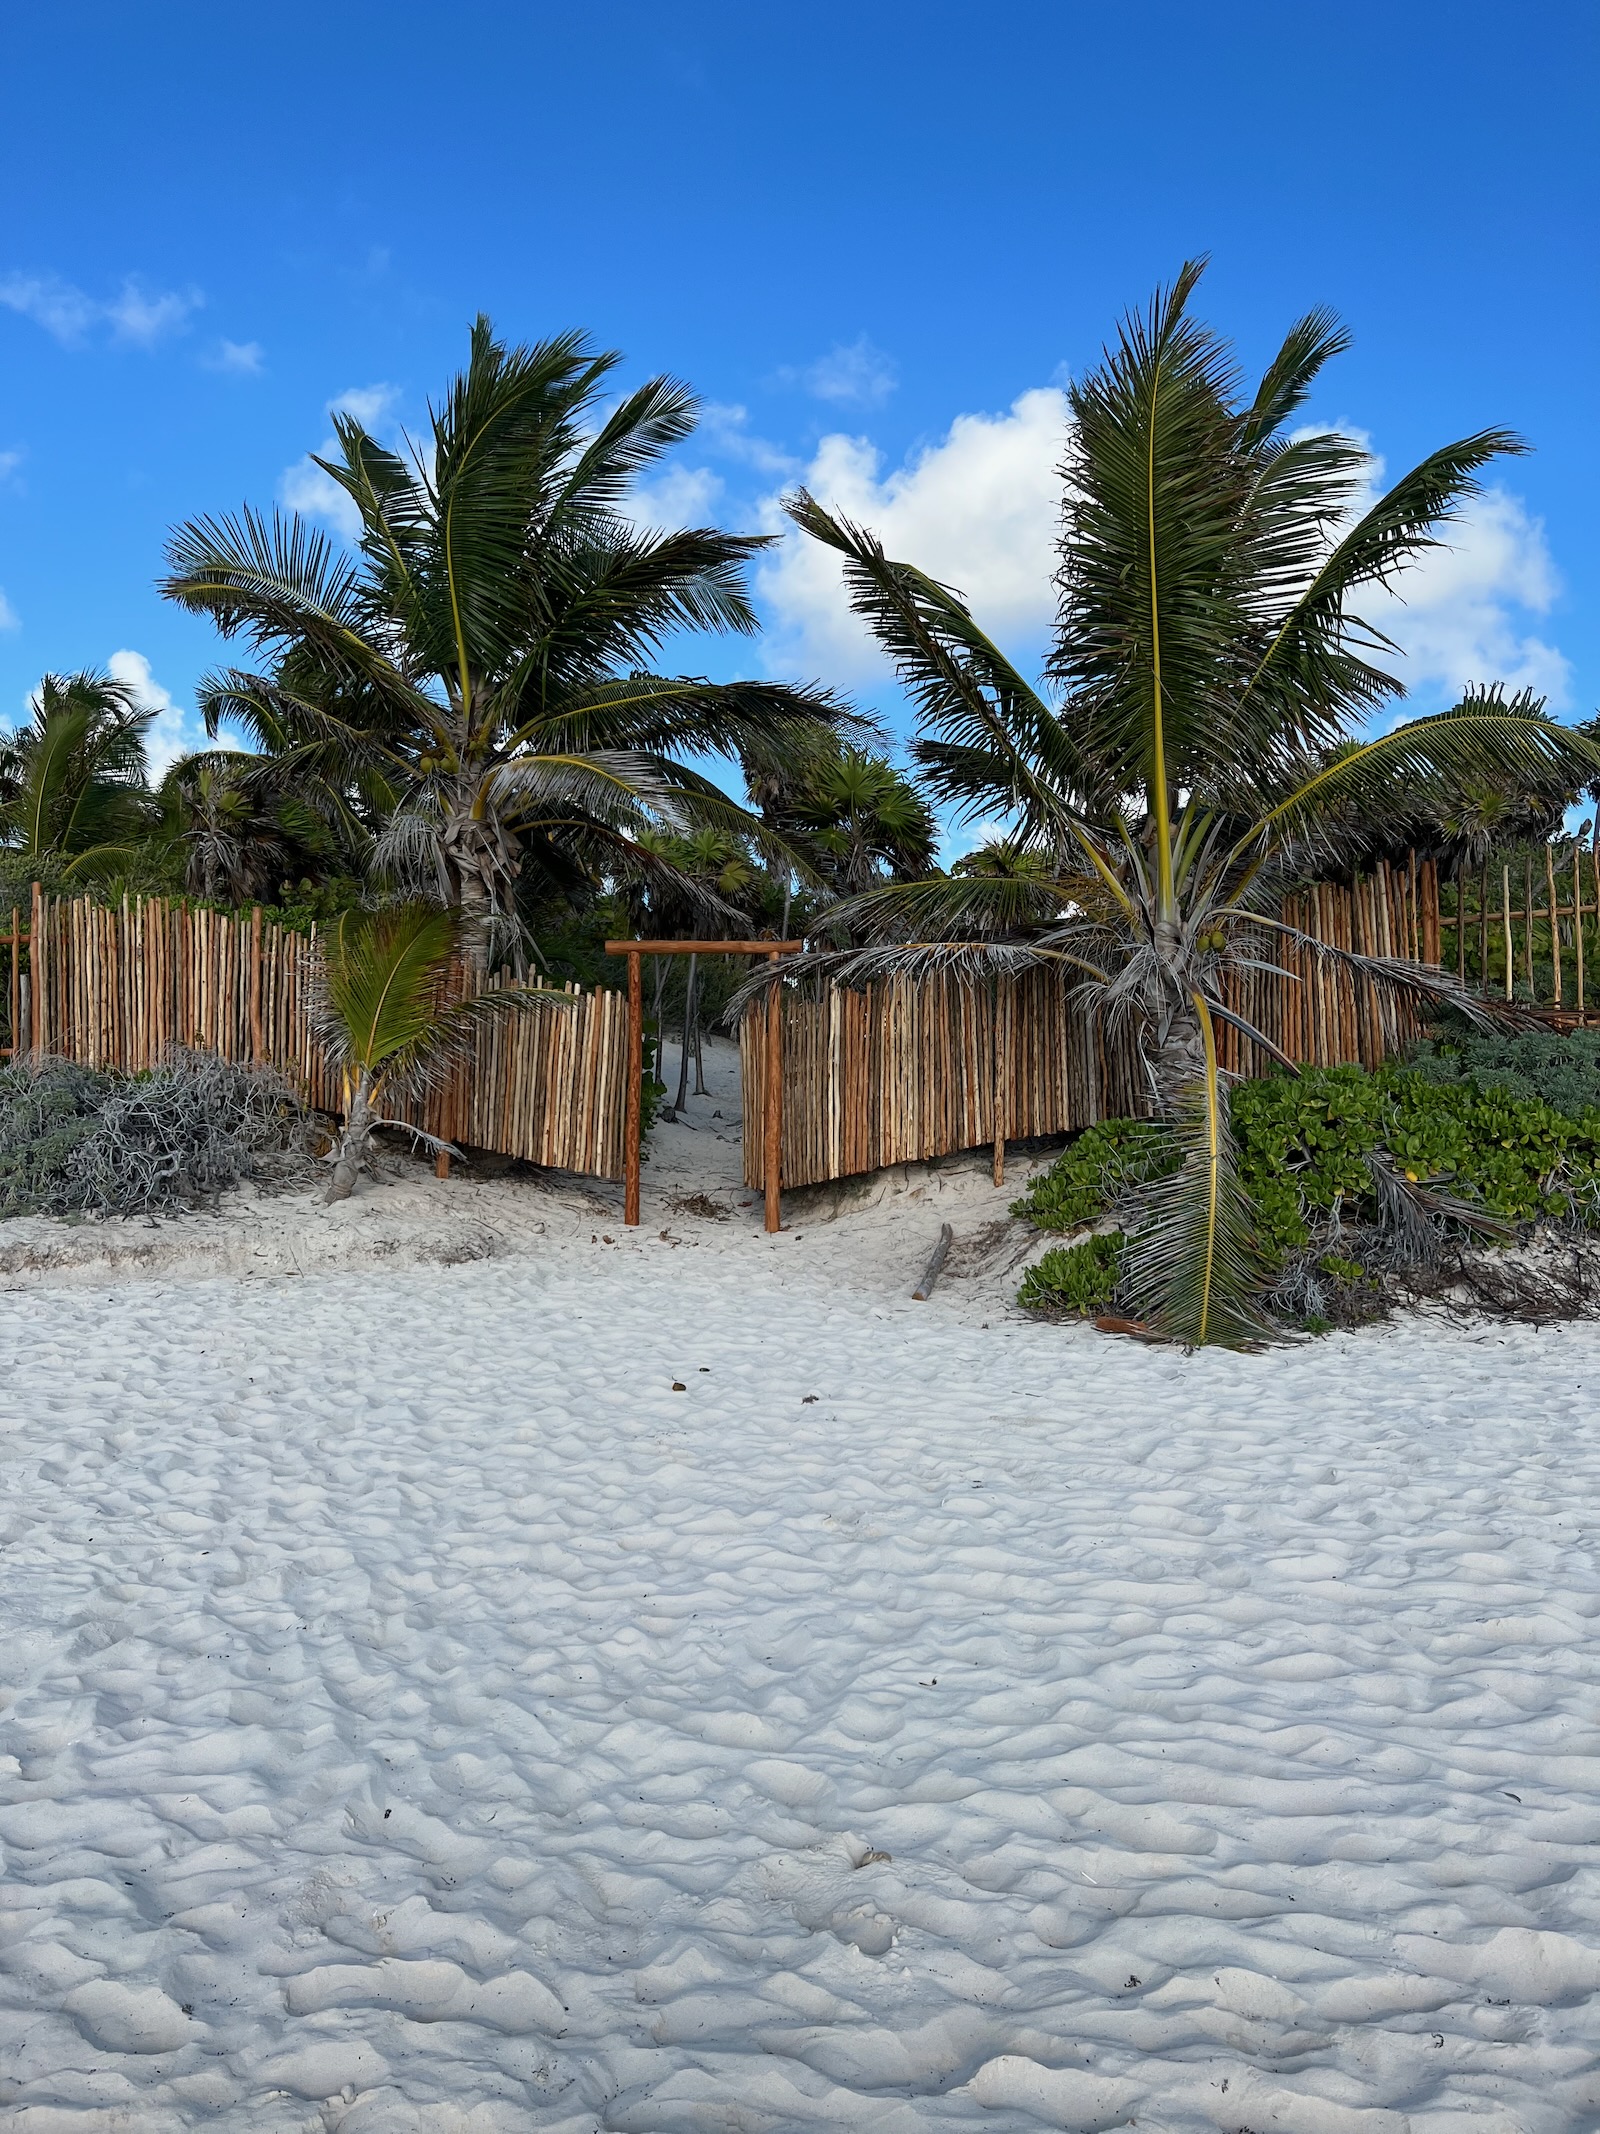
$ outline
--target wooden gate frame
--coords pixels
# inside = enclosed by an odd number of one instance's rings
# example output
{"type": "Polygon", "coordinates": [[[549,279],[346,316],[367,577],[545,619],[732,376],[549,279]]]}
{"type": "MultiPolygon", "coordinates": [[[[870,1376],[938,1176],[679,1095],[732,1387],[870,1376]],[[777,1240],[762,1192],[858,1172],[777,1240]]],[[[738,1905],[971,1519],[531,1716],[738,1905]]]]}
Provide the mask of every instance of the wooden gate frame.
{"type": "MultiPolygon", "coordinates": [[[[625,1226],[639,1226],[642,1117],[643,1021],[641,959],[645,955],[740,955],[764,957],[770,964],[804,949],[803,941],[632,939],[606,941],[605,953],[627,958],[629,1015],[627,1107],[625,1133],[625,1226]]],[[[782,1071],[782,1001],[777,983],[768,987],[766,1052],[762,1118],[765,1228],[769,1234],[781,1231],[782,1071]]]]}

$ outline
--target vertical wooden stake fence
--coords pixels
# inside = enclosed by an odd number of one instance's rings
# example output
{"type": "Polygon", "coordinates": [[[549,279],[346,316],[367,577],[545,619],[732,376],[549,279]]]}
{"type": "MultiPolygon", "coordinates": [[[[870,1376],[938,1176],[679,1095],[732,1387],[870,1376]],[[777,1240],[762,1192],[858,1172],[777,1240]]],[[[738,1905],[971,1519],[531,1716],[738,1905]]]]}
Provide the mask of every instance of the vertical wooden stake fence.
{"type": "Polygon", "coordinates": [[[1508,1002],[1512,1000],[1514,988],[1513,975],[1513,940],[1508,866],[1503,866],[1504,986],[1504,997],[1508,1002]]]}

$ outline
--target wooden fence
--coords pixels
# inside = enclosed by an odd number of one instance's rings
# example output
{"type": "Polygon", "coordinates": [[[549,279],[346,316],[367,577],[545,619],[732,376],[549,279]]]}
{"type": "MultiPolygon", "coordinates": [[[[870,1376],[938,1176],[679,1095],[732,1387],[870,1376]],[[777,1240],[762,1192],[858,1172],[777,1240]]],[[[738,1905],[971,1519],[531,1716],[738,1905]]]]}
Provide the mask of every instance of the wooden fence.
{"type": "Polygon", "coordinates": [[[1575,842],[1559,849],[1547,844],[1501,855],[1443,885],[1441,895],[1442,960],[1466,984],[1488,996],[1518,1000],[1552,1011],[1556,1021],[1588,1022],[1595,988],[1590,979],[1600,971],[1600,849],[1575,842]]]}
{"type": "MultiPolygon", "coordinates": [[[[0,946],[11,949],[6,995],[16,1048],[126,1072],[147,1069],[177,1046],[208,1050],[235,1061],[270,1063],[317,1109],[338,1110],[340,1091],[314,1040],[310,1017],[315,941],[264,922],[259,911],[243,917],[155,898],[106,909],[87,899],[55,899],[35,893],[25,926],[19,912],[0,931],[0,946]]],[[[570,988],[568,1005],[502,1019],[476,1032],[472,1054],[444,1085],[396,1113],[442,1137],[546,1165],[615,1179],[622,1177],[627,1004],[616,992],[570,988]]],[[[511,981],[460,973],[455,982],[463,991],[511,981]]]]}
{"type": "MultiPolygon", "coordinates": [[[[828,990],[819,999],[793,990],[784,1001],[782,1178],[785,1186],[811,1183],[998,1142],[1077,1131],[1101,1118],[1141,1113],[1147,1104],[1146,1079],[1131,1032],[1102,1032],[1054,973],[1038,969],[1003,981],[974,983],[948,974],[828,990]]],[[[1277,970],[1241,973],[1234,1005],[1296,1062],[1375,1064],[1421,1031],[1418,1012],[1285,940],[1273,953],[1277,970]]],[[[1436,875],[1431,862],[1379,870],[1354,886],[1316,885],[1284,904],[1282,917],[1314,938],[1363,953],[1438,963],[1440,934],[1436,875]]],[[[740,1030],[744,1117],[758,1117],[765,1064],[765,1017],[748,1014],[740,1030]]],[[[1245,1076],[1266,1070],[1261,1047],[1224,1026],[1220,1033],[1223,1066],[1245,1076]]],[[[759,1137],[745,1136],[743,1176],[752,1189],[764,1185],[759,1137]]]]}

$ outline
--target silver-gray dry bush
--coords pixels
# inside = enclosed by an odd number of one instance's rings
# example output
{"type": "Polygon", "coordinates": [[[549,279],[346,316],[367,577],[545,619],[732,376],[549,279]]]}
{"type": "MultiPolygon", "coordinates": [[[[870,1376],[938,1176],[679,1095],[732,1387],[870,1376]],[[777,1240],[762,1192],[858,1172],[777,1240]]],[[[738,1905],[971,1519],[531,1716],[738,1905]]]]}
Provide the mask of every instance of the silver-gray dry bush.
{"type": "Polygon", "coordinates": [[[239,1065],[205,1053],[177,1052],[155,1070],[139,1076],[114,1075],[61,1060],[18,1061],[0,1069],[0,1215],[36,1213],[95,1216],[148,1214],[195,1206],[269,1167],[271,1152],[285,1151],[303,1141],[303,1114],[288,1088],[269,1070],[239,1065]]]}

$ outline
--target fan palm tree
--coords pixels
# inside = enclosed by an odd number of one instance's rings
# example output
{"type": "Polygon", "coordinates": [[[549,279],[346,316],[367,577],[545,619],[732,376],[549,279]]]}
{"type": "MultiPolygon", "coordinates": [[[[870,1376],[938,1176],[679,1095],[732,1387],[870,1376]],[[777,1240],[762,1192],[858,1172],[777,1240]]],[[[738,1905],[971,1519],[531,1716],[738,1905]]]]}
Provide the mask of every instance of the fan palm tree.
{"type": "Polygon", "coordinates": [[[465,913],[467,942],[481,965],[496,945],[516,947],[515,888],[525,847],[551,841],[588,864],[626,851],[640,827],[743,824],[742,812],[687,760],[848,718],[826,693],[773,682],[721,682],[651,670],[666,641],[685,631],[755,632],[743,569],[763,540],[706,529],[653,532],[625,515],[629,485],[693,428],[697,404],[682,383],[658,376],[604,410],[616,357],[569,333],[530,347],[506,348],[481,316],[472,331],[468,365],[431,416],[431,439],[412,460],[380,443],[351,415],[336,415],[337,455],[317,463],[353,503],[361,527],[353,558],[296,517],[197,519],[170,540],[166,594],[267,656],[263,672],[223,671],[203,683],[199,701],[211,733],[232,721],[262,749],[346,797],[354,819],[376,828],[378,863],[465,913]]]}
{"type": "Polygon", "coordinates": [[[0,846],[40,872],[87,875],[126,857],[129,847],[150,825],[154,813],[148,791],[145,738],[154,713],[139,710],[129,687],[102,674],[85,671],[70,675],[45,674],[34,697],[28,720],[0,739],[0,846]]]}
{"type": "Polygon", "coordinates": [[[381,1115],[384,1099],[391,1094],[417,1095],[431,1086],[469,1049],[476,1029],[497,1016],[560,1003],[565,996],[520,987],[494,989],[452,1003],[447,997],[447,977],[459,958],[462,921],[458,913],[413,902],[380,910],[344,913],[322,940],[314,1022],[326,1056],[341,1071],[343,1121],[325,1201],[348,1199],[363,1168],[370,1167],[372,1136],[379,1127],[398,1127],[424,1143],[450,1153],[449,1146],[410,1124],[381,1115]]]}
{"type": "Polygon", "coordinates": [[[1351,730],[1401,687],[1380,662],[1397,648],[1352,605],[1437,542],[1493,458],[1522,448],[1507,432],[1489,429],[1432,453],[1373,504],[1358,508],[1369,460],[1355,439],[1291,426],[1321,368],[1348,340],[1325,311],[1299,321],[1253,391],[1245,391],[1226,346],[1188,312],[1200,265],[1190,264],[1069,392],[1056,629],[1045,688],[1035,689],[982,631],[961,596],[801,492],[788,503],[796,524],[840,553],[852,603],[890,655],[921,716],[916,755],[934,795],[973,815],[1008,818],[1018,842],[1049,860],[1041,876],[1017,868],[873,890],[842,909],[872,944],[842,963],[861,972],[954,959],[976,969],[1051,963],[1081,987],[1098,1014],[1137,1025],[1154,1103],[1185,1156],[1124,1260],[1128,1304],[1168,1335],[1195,1343],[1249,1341],[1263,1330],[1218,1061],[1217,1025],[1231,1023],[1283,1058],[1234,1006],[1230,979],[1286,939],[1387,989],[1448,990],[1443,974],[1314,942],[1276,916],[1285,886],[1339,857],[1345,825],[1404,821],[1473,780],[1592,779],[1600,755],[1529,708],[1476,701],[1362,741],[1351,730]]]}

